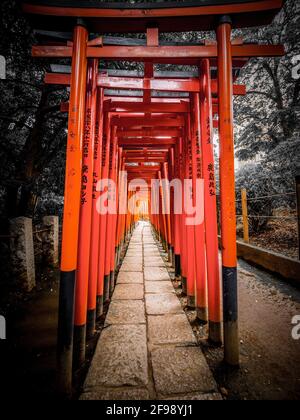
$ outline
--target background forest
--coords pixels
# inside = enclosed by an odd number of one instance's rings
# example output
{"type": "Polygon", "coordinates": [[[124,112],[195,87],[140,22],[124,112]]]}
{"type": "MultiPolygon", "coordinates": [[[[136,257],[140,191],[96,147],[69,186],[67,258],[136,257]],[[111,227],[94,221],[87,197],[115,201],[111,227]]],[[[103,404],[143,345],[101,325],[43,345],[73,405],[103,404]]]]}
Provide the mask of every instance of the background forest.
{"type": "MultiPolygon", "coordinates": [[[[67,116],[60,112],[60,103],[68,99],[68,89],[43,85],[44,72],[50,71],[50,62],[31,58],[31,46],[40,41],[22,13],[17,0],[3,0],[0,5],[0,54],[6,58],[6,80],[0,80],[0,158],[1,162],[0,195],[0,234],[6,234],[8,225],[7,220],[20,215],[37,218],[45,214],[61,214],[63,203],[64,164],[65,159],[67,116]]],[[[236,31],[235,36],[244,38],[245,42],[284,43],[287,51],[286,57],[279,59],[252,59],[242,72],[238,82],[246,83],[248,92],[247,96],[235,99],[237,182],[237,201],[241,187],[247,189],[249,197],[276,195],[271,198],[249,203],[249,213],[270,216],[279,209],[295,210],[295,176],[300,173],[300,131],[299,116],[300,70],[297,74],[297,57],[300,53],[300,0],[288,0],[273,24],[267,28],[236,31]],[[283,193],[289,194],[276,196],[283,193]]],[[[215,35],[191,32],[182,34],[162,34],[160,39],[178,42],[196,42],[207,36],[211,38],[215,35]]],[[[272,219],[251,218],[250,223],[251,233],[256,234],[266,230],[272,219]]],[[[131,63],[111,62],[105,65],[110,68],[129,69],[137,66],[131,63]]],[[[5,255],[6,243],[0,240],[1,255],[5,255]]],[[[57,64],[71,64],[60,59],[57,64]]],[[[296,242],[295,230],[290,240],[296,242]]],[[[172,66],[172,70],[189,69],[172,66]]],[[[161,70],[171,66],[159,66],[161,70]]],[[[219,147],[216,142],[216,156],[219,147]]]]}

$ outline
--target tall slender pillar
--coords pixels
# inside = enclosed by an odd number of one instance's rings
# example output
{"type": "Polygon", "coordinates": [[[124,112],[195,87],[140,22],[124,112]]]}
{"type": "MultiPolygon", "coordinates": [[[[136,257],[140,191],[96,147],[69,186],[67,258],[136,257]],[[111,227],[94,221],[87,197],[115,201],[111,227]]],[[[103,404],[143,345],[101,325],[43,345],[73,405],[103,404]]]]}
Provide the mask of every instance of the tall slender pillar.
{"type": "MultiPolygon", "coordinates": [[[[105,275],[105,265],[107,249],[106,237],[107,233],[107,222],[108,214],[100,214],[99,247],[99,254],[98,277],[98,287],[97,296],[103,296],[104,304],[109,298],[109,276],[105,275]]],[[[110,157],[111,135],[110,117],[107,113],[104,117],[103,138],[103,144],[102,148],[103,152],[102,157],[102,180],[107,180],[109,176],[109,161],[110,157]]],[[[101,192],[100,196],[105,193],[101,192]]],[[[100,313],[98,310],[98,316],[100,313]]]]}
{"type": "Polygon", "coordinates": [[[217,30],[218,52],[218,79],[219,101],[219,121],[220,143],[220,181],[221,203],[221,226],[222,248],[223,292],[224,332],[224,341],[225,361],[230,365],[236,366],[239,365],[239,347],[238,314],[237,271],[236,221],[235,192],[234,151],[233,108],[233,90],[232,57],[231,37],[232,27],[231,18],[228,16],[223,16],[220,20],[217,30]]]}
{"type": "Polygon", "coordinates": [[[208,289],[209,330],[209,340],[216,345],[222,344],[221,293],[221,286],[219,264],[218,232],[217,223],[217,210],[216,193],[215,174],[212,123],[212,103],[210,65],[209,59],[201,60],[200,67],[200,103],[201,133],[202,159],[203,173],[205,185],[205,198],[204,202],[205,212],[205,228],[206,246],[208,289]]]}
{"type": "Polygon", "coordinates": [[[66,162],[64,205],[62,240],[61,269],[59,304],[57,359],[58,370],[57,379],[58,390],[62,394],[70,396],[72,392],[73,335],[75,278],[77,266],[78,232],[79,228],[80,204],[82,165],[82,148],[84,128],[86,84],[87,62],[86,54],[88,35],[86,28],[79,23],[74,29],[71,82],[70,101],[66,162]]]}
{"type": "Polygon", "coordinates": [[[90,287],[89,266],[90,262],[92,210],[93,169],[94,151],[94,141],[96,117],[96,104],[97,86],[98,60],[90,59],[88,63],[86,100],[85,127],[83,145],[83,153],[82,160],[83,162],[81,188],[81,203],[78,250],[78,258],[76,282],[75,293],[74,346],[74,362],[78,365],[82,364],[85,359],[86,337],[86,325],[91,323],[91,315],[88,309],[88,290],[90,287]],[[88,313],[88,321],[87,318],[87,311],[88,313]]]}
{"type": "Polygon", "coordinates": [[[94,159],[93,182],[92,226],[91,248],[90,269],[91,285],[94,285],[89,290],[88,307],[93,309],[95,300],[95,293],[96,295],[96,319],[103,314],[103,295],[98,294],[98,279],[99,266],[100,228],[100,215],[97,208],[97,205],[100,195],[98,184],[101,179],[102,173],[102,154],[103,150],[102,146],[103,138],[103,107],[104,91],[102,88],[98,90],[97,100],[96,121],[95,143],[94,148],[94,159]]]}
{"type": "MultiPolygon", "coordinates": [[[[207,285],[207,276],[206,253],[205,233],[204,218],[203,218],[200,223],[196,223],[194,227],[195,241],[195,257],[196,279],[196,308],[197,318],[200,323],[206,324],[208,319],[207,285]]],[[[193,191],[193,204],[196,208],[197,203],[196,200],[196,182],[203,179],[203,167],[201,158],[203,153],[201,141],[202,134],[200,120],[199,97],[199,93],[194,93],[192,96],[192,143],[193,191]]],[[[203,205],[203,200],[200,204],[203,205]]],[[[202,198],[204,199],[204,194],[202,198]]]]}

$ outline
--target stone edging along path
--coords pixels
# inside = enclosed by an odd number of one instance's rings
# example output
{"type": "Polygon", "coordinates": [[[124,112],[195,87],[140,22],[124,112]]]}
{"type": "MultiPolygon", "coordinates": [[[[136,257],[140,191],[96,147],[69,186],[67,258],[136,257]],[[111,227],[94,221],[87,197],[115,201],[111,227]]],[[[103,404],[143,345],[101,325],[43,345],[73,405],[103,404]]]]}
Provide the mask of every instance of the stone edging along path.
{"type": "Polygon", "coordinates": [[[85,382],[81,400],[221,400],[217,386],[203,354],[198,345],[191,327],[174,290],[170,277],[153,236],[150,225],[141,221],[133,234],[127,253],[118,276],[117,283],[102,332],[85,382]]]}

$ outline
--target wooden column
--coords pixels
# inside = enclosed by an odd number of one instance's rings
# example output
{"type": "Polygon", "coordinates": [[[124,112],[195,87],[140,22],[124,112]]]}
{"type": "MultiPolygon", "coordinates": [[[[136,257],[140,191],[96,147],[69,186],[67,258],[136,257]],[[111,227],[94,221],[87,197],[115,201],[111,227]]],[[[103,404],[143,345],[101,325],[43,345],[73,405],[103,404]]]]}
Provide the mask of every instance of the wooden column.
{"type": "Polygon", "coordinates": [[[211,73],[209,59],[201,60],[199,69],[200,79],[200,107],[201,129],[201,138],[202,160],[205,196],[204,202],[205,224],[206,253],[207,269],[208,295],[209,329],[209,340],[217,345],[222,344],[222,327],[221,304],[221,285],[219,263],[218,231],[217,222],[217,209],[216,192],[215,173],[212,123],[213,119],[212,110],[211,73]]]}
{"type": "Polygon", "coordinates": [[[223,16],[220,20],[217,30],[218,52],[218,75],[219,97],[219,122],[220,144],[220,181],[221,203],[221,226],[222,248],[223,290],[224,339],[225,362],[234,366],[239,365],[239,347],[238,314],[237,271],[236,221],[235,194],[234,146],[233,117],[233,90],[232,57],[231,35],[232,29],[231,18],[227,16],[223,16]]]}
{"type": "Polygon", "coordinates": [[[91,279],[89,274],[91,234],[92,212],[93,167],[94,159],[94,140],[96,119],[97,81],[96,79],[98,70],[98,60],[88,60],[85,124],[85,127],[82,152],[83,150],[82,163],[83,161],[81,184],[81,201],[78,250],[78,258],[75,293],[74,346],[74,362],[78,365],[82,364],[85,360],[86,338],[86,325],[93,322],[94,315],[89,312],[87,322],[88,298],[88,291],[91,279]]]}
{"type": "Polygon", "coordinates": [[[79,25],[74,28],[72,63],[71,87],[70,96],[70,106],[68,130],[65,184],[62,241],[61,268],[59,305],[57,357],[58,369],[58,389],[60,393],[70,396],[72,392],[72,381],[74,306],[75,277],[77,266],[78,234],[79,226],[80,204],[82,165],[82,158],[81,154],[82,148],[84,128],[86,84],[87,63],[86,54],[88,35],[86,27],[79,25]]]}

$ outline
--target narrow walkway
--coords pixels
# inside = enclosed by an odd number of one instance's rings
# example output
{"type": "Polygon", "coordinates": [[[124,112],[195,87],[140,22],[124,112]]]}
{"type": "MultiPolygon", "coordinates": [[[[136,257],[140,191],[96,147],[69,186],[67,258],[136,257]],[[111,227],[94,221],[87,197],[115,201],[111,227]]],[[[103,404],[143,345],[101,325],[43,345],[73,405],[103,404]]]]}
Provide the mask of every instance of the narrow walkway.
{"type": "Polygon", "coordinates": [[[81,399],[122,400],[197,399],[201,400],[220,399],[214,379],[203,355],[196,343],[195,337],[174,290],[167,270],[151,231],[150,224],[141,222],[135,230],[117,280],[117,284],[106,320],[106,327],[103,331],[97,346],[93,361],[85,383],[81,399]]]}

